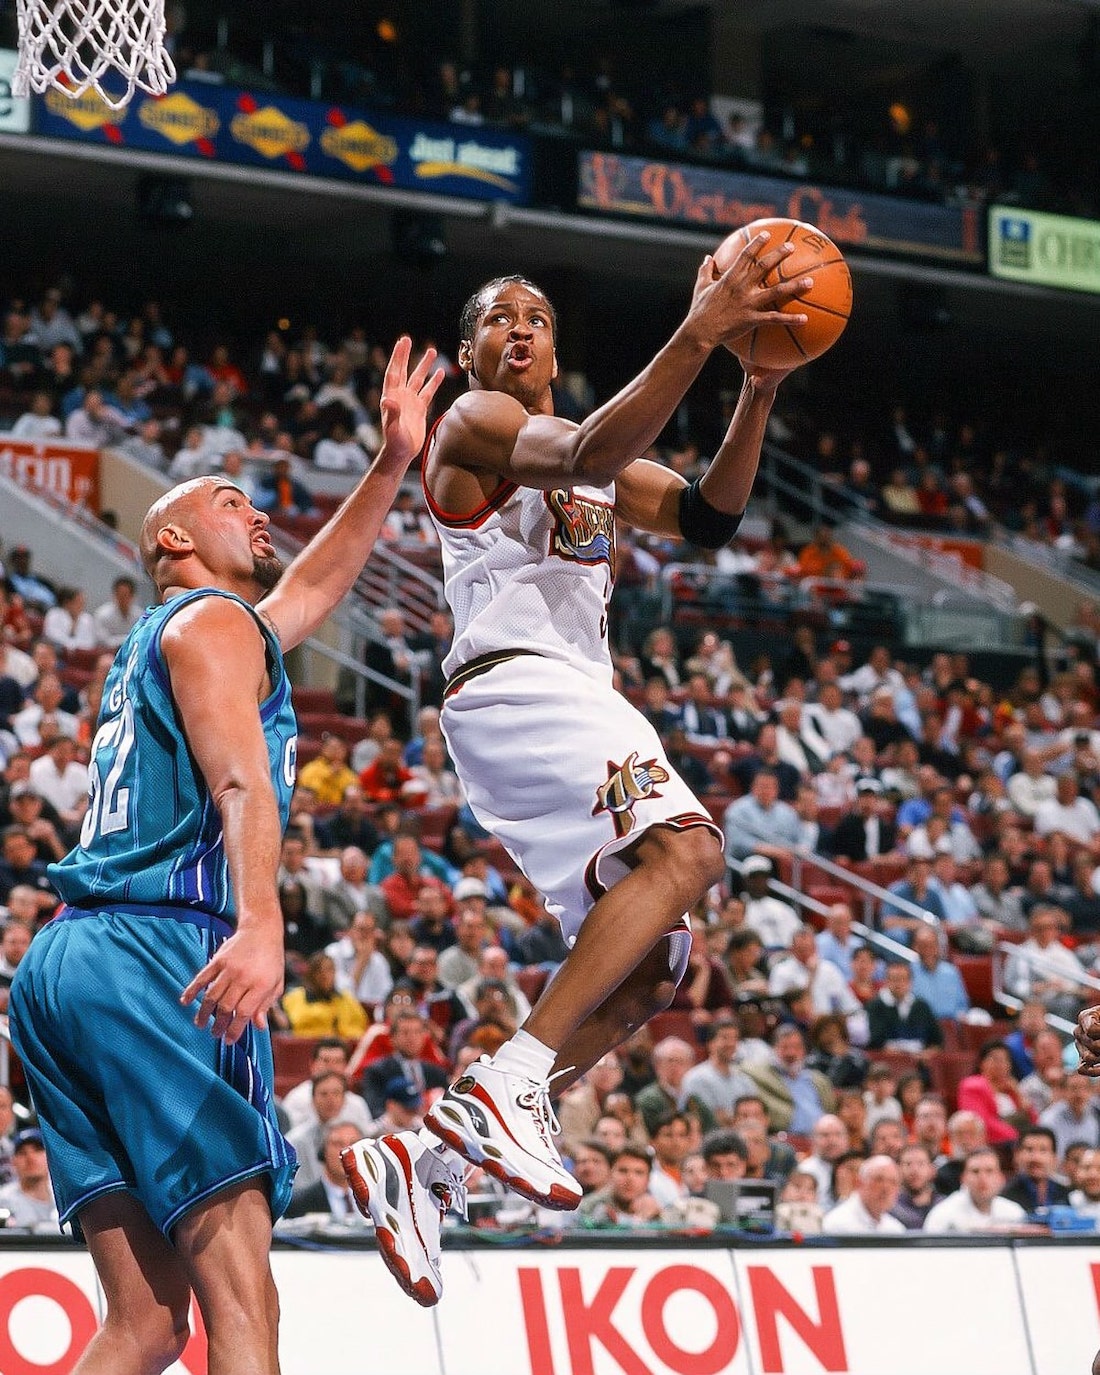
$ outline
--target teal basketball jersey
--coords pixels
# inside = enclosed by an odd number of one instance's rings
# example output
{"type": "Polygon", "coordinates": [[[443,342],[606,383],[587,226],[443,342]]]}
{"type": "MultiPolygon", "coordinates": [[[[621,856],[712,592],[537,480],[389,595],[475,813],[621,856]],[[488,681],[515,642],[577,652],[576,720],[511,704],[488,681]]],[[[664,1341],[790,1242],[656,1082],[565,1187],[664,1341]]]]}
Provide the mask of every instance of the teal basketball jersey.
{"type": "Polygon", "coordinates": [[[221,818],[179,725],[161,644],[164,628],[173,615],[203,596],[223,596],[244,606],[265,638],[272,692],[259,707],[282,824],[286,826],[295,776],[297,735],[289,685],[278,640],[247,603],[232,594],[209,588],[181,594],[146,612],[118,651],[104,687],[103,701],[90,759],[90,801],[77,846],[48,872],[64,903],[77,908],[141,905],[195,908],[233,922],[235,908],[223,843],[221,818]]]}

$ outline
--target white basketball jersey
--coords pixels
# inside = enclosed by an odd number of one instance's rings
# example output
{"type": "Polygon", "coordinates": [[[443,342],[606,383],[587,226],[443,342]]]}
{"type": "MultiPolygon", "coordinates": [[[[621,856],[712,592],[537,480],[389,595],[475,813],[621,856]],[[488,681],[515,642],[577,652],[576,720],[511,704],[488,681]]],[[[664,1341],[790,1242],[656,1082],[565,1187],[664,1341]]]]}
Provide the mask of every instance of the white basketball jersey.
{"type": "Polygon", "coordinates": [[[542,491],[503,481],[474,512],[460,514],[443,511],[424,485],[428,506],[440,536],[447,600],[454,618],[454,641],[442,667],[448,676],[482,656],[499,651],[522,650],[568,661],[589,674],[610,679],[612,667],[607,638],[607,609],[613,588],[615,560],[614,488],[582,485],[542,491]]]}

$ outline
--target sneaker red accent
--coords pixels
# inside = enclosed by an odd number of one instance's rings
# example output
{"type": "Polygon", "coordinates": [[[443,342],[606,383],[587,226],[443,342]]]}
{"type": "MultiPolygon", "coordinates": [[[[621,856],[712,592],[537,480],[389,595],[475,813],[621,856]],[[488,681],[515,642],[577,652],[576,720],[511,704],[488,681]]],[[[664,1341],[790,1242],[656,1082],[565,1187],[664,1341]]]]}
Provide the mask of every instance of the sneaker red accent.
{"type": "Polygon", "coordinates": [[[455,1203],[464,1208],[465,1190],[460,1174],[437,1152],[432,1150],[411,1132],[358,1141],[341,1154],[342,1165],[358,1209],[374,1225],[380,1256],[404,1292],[424,1307],[434,1306],[442,1296],[440,1228],[446,1211],[455,1203]]]}
{"type": "Polygon", "coordinates": [[[425,1114],[425,1126],[461,1156],[532,1202],[554,1209],[571,1210],[579,1203],[582,1191],[573,1176],[563,1166],[551,1136],[559,1130],[550,1104],[548,1082],[540,1083],[495,1067],[485,1056],[470,1067],[425,1114]]]}

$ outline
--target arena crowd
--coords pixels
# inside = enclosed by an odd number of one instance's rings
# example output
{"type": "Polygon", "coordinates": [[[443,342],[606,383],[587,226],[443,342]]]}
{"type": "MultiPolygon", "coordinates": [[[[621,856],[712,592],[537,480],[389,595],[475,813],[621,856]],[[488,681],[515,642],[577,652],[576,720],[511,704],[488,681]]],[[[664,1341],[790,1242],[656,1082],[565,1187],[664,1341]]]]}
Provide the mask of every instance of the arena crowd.
{"type": "MultiPolygon", "coordinates": [[[[564,1150],[587,1194],[579,1214],[585,1225],[697,1226],[720,1219],[713,1181],[773,1181],[780,1225],[802,1231],[964,1230],[1048,1223],[1050,1208],[1070,1204],[1089,1217],[1100,1207],[1100,1115],[1092,1082],[1072,1073],[1064,1026],[1091,1000],[1100,939],[1100,746],[1096,607],[1087,605],[1055,658],[1041,652],[1008,684],[983,680],[963,653],[907,663],[889,642],[856,645],[809,617],[755,637],[753,661],[741,663],[722,629],[677,618],[655,624],[654,583],[665,563],[699,561],[698,551],[624,542],[612,633],[620,684],[653,721],[674,762],[725,830],[728,877],[691,916],[694,953],[673,1007],[594,1068],[559,1104],[564,1150]],[[865,901],[813,862],[818,855],[876,883],[885,895],[865,901]],[[1004,942],[1003,987],[1021,1009],[1014,1017],[993,997],[992,966],[1004,942]],[[813,901],[805,908],[776,885],[794,882],[813,901]]],[[[303,1165],[294,1212],[340,1215],[338,1152],[352,1137],[416,1124],[428,1100],[471,1058],[494,1051],[523,1019],[566,951],[537,894],[468,811],[438,728],[441,667],[451,629],[445,612],[416,629],[395,605],[384,612],[367,662],[395,680],[420,672],[423,708],[411,718],[405,700],[375,690],[358,718],[331,694],[300,690],[301,766],[280,872],[289,987],[277,1012],[279,1096],[303,1165]]],[[[377,446],[378,349],[359,328],[332,347],[311,329],[291,344],[273,332],[254,366],[241,367],[225,343],[198,357],[150,304],[127,320],[97,301],[72,309],[54,288],[31,303],[11,302],[0,350],[5,407],[18,437],[68,437],[117,448],[173,479],[224,471],[290,531],[316,528],[331,494],[315,490],[317,474],[355,476],[377,446]]],[[[0,835],[0,990],[56,903],[44,867],[76,841],[87,796],[87,754],[110,657],[142,609],[132,581],[122,577],[100,607],[48,577],[48,549],[0,550],[0,835]]],[[[813,460],[888,517],[969,527],[1031,522],[1087,543],[1096,526],[1095,498],[1029,460],[993,461],[965,422],[918,425],[899,407],[855,456],[817,434],[813,460]],[[917,493],[916,511],[895,500],[899,486],[917,493]],[[949,496],[934,509],[919,498],[936,490],[949,496]]],[[[717,568],[730,576],[859,583],[863,571],[826,524],[800,542],[774,531],[721,552],[717,568]]],[[[49,1212],[41,1151],[15,1071],[13,1102],[0,1092],[1,1207],[33,1223],[49,1212]]],[[[412,486],[397,503],[385,533],[402,550],[436,558],[430,522],[412,486]]],[[[550,1225],[485,1182],[474,1196],[493,1225],[550,1225]]],[[[689,476],[705,459],[683,442],[660,456],[689,476]]]]}

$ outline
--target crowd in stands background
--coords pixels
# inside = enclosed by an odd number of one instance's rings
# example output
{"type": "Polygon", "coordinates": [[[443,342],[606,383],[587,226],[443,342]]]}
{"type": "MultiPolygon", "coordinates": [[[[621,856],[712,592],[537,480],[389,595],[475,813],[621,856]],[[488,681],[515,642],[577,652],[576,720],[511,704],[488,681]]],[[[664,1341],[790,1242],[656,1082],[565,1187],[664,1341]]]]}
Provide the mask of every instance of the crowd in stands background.
{"type": "MultiPolygon", "coordinates": [[[[982,680],[964,653],[940,653],[922,667],[881,643],[864,652],[809,622],[757,640],[749,663],[715,629],[654,625],[647,590],[668,558],[703,556],[656,542],[623,543],[612,630],[619,682],[650,717],[675,763],[724,826],[729,877],[692,916],[692,959],[674,1005],[675,1035],[641,1033],[566,1096],[569,1155],[594,1200],[583,1213],[595,1226],[699,1217],[707,1178],[766,1177],[782,1182],[791,1217],[819,1211],[830,1229],[884,1230],[882,1217],[938,1217],[937,1227],[982,1226],[1039,1215],[1069,1187],[1086,1210],[1100,1208],[1100,1121],[1092,1082],[1070,1074],[1043,1018],[1077,1014],[1100,953],[1100,614],[1086,603],[1056,664],[1039,657],[1006,687],[982,680]],[[833,895],[819,931],[768,886],[796,853],[815,851],[878,875],[894,894],[873,917],[897,944],[888,962],[852,934],[853,910],[833,895]],[[1005,938],[1016,943],[1005,986],[1026,1008],[1012,1027],[997,1007],[974,1008],[958,970],[1005,938]],[[993,1045],[978,1047],[965,1028],[984,1013],[993,1045]],[[967,1073],[949,1082],[944,1069],[962,1054],[967,1073]],[[831,1206],[857,1200],[830,1224],[831,1206]],[[940,1194],[957,1202],[937,1215],[940,1194]]],[[[437,726],[450,621],[444,612],[415,634],[394,607],[382,615],[373,666],[397,678],[416,660],[427,684],[424,711],[412,722],[384,694],[368,702],[369,718],[326,733],[302,762],[280,873],[290,990],[275,1018],[289,1036],[335,1038],[336,1080],[322,1062],[298,1089],[311,1203],[339,1204],[328,1168],[347,1132],[410,1124],[447,1074],[508,1038],[566,951],[539,898],[469,815],[437,726]]],[[[279,521],[320,520],[311,483],[318,472],[357,474],[376,450],[380,349],[360,325],[329,341],[321,329],[271,334],[251,353],[190,344],[152,301],[131,317],[53,287],[8,304],[0,346],[0,402],[15,434],[114,445],[173,481],[213,471],[227,473],[279,521]]],[[[110,657],[142,609],[126,577],[100,607],[49,577],[49,549],[0,549],[0,907],[0,998],[33,930],[55,910],[45,866],[77,840],[87,790],[87,756],[110,657]]],[[[1090,487],[998,442],[991,422],[934,415],[916,419],[899,406],[873,430],[839,439],[791,411],[777,436],[889,518],[978,535],[1003,527],[1075,545],[1085,562],[1096,559],[1100,501],[1090,487]]],[[[733,576],[860,580],[861,570],[826,523],[797,550],[781,532],[718,552],[717,568],[733,576]]],[[[412,487],[392,511],[386,537],[431,552],[433,529],[412,487]]],[[[691,477],[706,460],[686,437],[657,455],[691,477]]],[[[36,1162],[32,1140],[10,1154],[36,1162]]]]}
{"type": "MultiPolygon", "coordinates": [[[[959,116],[966,103],[957,84],[941,90],[934,82],[911,99],[883,104],[878,84],[865,100],[859,90],[844,89],[842,102],[823,98],[798,103],[766,96],[757,110],[738,101],[731,112],[706,89],[672,83],[664,66],[655,70],[645,61],[624,63],[597,47],[588,61],[513,65],[490,54],[467,67],[446,53],[448,41],[457,48],[457,36],[441,25],[428,46],[407,38],[393,22],[363,27],[367,44],[348,31],[326,34],[323,22],[305,25],[276,43],[277,65],[265,73],[249,58],[248,45],[231,22],[225,46],[207,46],[201,23],[191,23],[184,4],[166,6],[169,48],[184,81],[236,85],[390,109],[398,113],[451,122],[466,129],[482,126],[571,136],[585,145],[862,189],[926,201],[979,203],[992,200],[1073,215],[1096,214],[1095,183],[1075,124],[1048,119],[1040,101],[1034,108],[1013,105],[1012,122],[977,135],[978,120],[959,116]]],[[[955,54],[956,78],[966,87],[967,58],[955,54]]],[[[0,11],[0,23],[11,24],[10,8],[0,11]]]]}
{"type": "MultiPolygon", "coordinates": [[[[708,1179],[774,1178],[789,1216],[829,1232],[897,1232],[899,1227],[966,1231],[1039,1220],[1071,1197],[1092,1216],[1100,1203],[1100,1111],[1093,1082],[1071,1073],[1063,1038],[1047,1029],[1046,1015],[1072,1016],[1088,1000],[1100,941],[1100,748],[1095,649],[1050,681],[1027,669],[1008,691],[977,680],[963,654],[940,654],[922,671],[879,645],[860,663],[845,644],[800,634],[744,670],[714,631],[686,649],[666,626],[617,659],[624,689],[641,701],[662,735],[696,766],[699,792],[725,823],[729,876],[692,915],[691,962],[671,1011],[672,1033],[644,1030],[571,1089],[561,1107],[569,1157],[586,1182],[585,1225],[687,1225],[714,1215],[708,1179]],[[833,901],[819,931],[768,886],[796,851],[818,851],[878,874],[896,896],[874,918],[897,944],[886,961],[855,936],[848,901],[833,901]],[[958,968],[1002,938],[1016,942],[1005,985],[1025,1006],[1014,1025],[995,1006],[974,1010],[958,968]],[[949,1084],[944,1071],[961,1054],[966,1072],[949,1084]]],[[[495,1050],[520,1022],[566,950],[536,895],[464,809],[432,705],[403,730],[382,710],[344,736],[333,731],[301,772],[278,874],[287,945],[288,989],[274,1021],[330,1057],[300,1075],[287,1123],[306,1163],[297,1210],[341,1215],[334,1162],[348,1134],[417,1124],[428,1097],[471,1057],[495,1050]]],[[[139,609],[124,578],[104,605],[87,612],[77,590],[53,587],[30,549],[2,550],[0,861],[0,997],[31,937],[56,906],[44,867],[76,840],[85,803],[87,751],[111,649],[139,609]]],[[[543,1223],[511,1199],[496,1197],[494,1216],[543,1223]]],[[[11,1142],[11,1171],[38,1161],[32,1142],[11,1142]]]]}
{"type": "MultiPolygon", "coordinates": [[[[222,470],[245,488],[256,504],[277,515],[316,515],[310,474],[351,478],[364,470],[379,442],[377,403],[386,349],[359,323],[329,337],[313,324],[236,345],[179,335],[155,300],[129,315],[100,300],[68,299],[57,285],[6,301],[0,333],[0,427],[20,439],[62,437],[99,446],[113,445],[175,480],[222,470]]],[[[770,423],[774,440],[818,469],[837,492],[838,518],[857,500],[870,515],[907,528],[978,539],[1014,532],[1100,571],[1100,486],[1082,454],[1051,454],[1042,439],[1022,446],[1017,427],[972,407],[955,414],[895,404],[887,414],[842,416],[843,427],[823,427],[818,413],[796,397],[770,423]]],[[[780,538],[754,550],[736,542],[714,559],[721,572],[848,578],[855,572],[850,554],[824,533],[799,553],[790,549],[780,538]]],[[[690,478],[705,468],[706,434],[713,432],[713,418],[700,407],[698,434],[682,433],[653,454],[690,478]]],[[[386,530],[391,539],[414,544],[433,543],[431,522],[414,492],[406,492],[396,504],[386,530]]],[[[624,601],[655,572],[649,553],[664,557],[671,551],[646,542],[625,552],[621,582],[624,601]]],[[[559,411],[580,419],[593,402],[581,377],[555,395],[559,411]]],[[[1095,606],[1082,606],[1080,632],[1095,643],[1098,615],[1095,606]]],[[[457,368],[444,352],[451,396],[462,384],[457,368]]]]}

